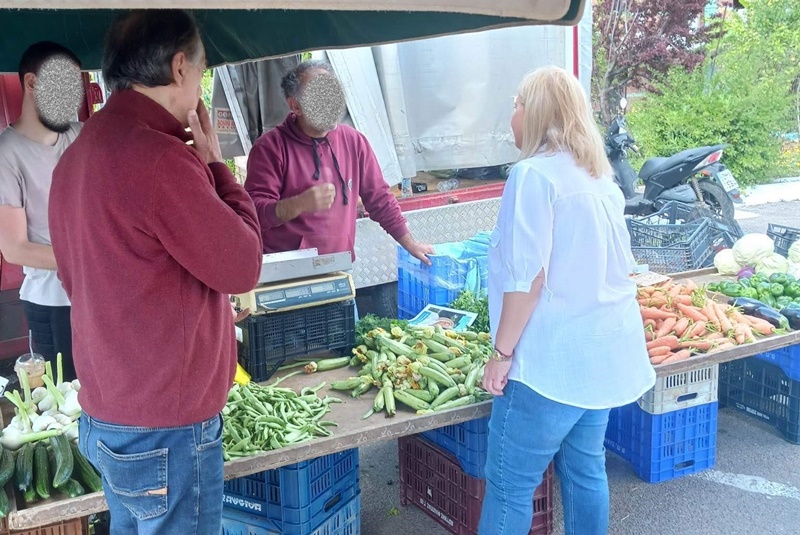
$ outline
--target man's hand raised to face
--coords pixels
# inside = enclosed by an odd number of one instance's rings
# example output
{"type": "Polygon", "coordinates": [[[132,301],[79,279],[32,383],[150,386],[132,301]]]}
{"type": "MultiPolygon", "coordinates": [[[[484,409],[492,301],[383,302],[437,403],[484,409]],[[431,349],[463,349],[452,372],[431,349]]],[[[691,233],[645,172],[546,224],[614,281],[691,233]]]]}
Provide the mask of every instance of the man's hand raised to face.
{"type": "Polygon", "coordinates": [[[188,123],[192,133],[193,139],[193,146],[201,155],[207,164],[223,161],[221,150],[218,138],[215,132],[208,112],[202,100],[200,100],[196,110],[190,111],[188,115],[188,123]]]}

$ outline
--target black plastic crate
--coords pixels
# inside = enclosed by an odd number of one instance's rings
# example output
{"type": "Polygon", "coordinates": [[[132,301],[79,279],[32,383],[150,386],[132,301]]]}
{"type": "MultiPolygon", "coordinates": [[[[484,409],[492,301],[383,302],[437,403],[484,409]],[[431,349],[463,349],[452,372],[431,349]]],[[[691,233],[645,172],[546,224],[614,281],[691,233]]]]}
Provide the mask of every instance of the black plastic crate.
{"type": "Polygon", "coordinates": [[[800,238],[800,229],[773,224],[768,225],[767,235],[772,238],[775,244],[775,251],[784,256],[788,256],[788,251],[792,244],[800,238]]]}
{"type": "Polygon", "coordinates": [[[287,359],[319,353],[331,352],[341,354],[348,353],[355,344],[355,302],[350,300],[314,307],[262,315],[251,315],[238,325],[242,330],[243,341],[239,345],[239,362],[256,382],[267,381],[287,359]]]}
{"type": "Polygon", "coordinates": [[[703,220],[707,220],[715,239],[714,244],[716,251],[726,248],[731,248],[736,241],[745,234],[737,221],[725,221],[712,217],[697,217],[693,219],[689,219],[694,209],[691,205],[675,201],[669,201],[659,210],[651,215],[633,218],[633,221],[649,225],[671,225],[689,223],[698,223],[703,220]]]}
{"type": "Polygon", "coordinates": [[[631,240],[631,248],[634,258],[641,264],[648,264],[650,271],[663,274],[670,274],[708,267],[713,261],[715,239],[708,221],[704,219],[696,223],[673,225],[647,225],[634,220],[629,221],[629,228],[631,240]]]}
{"type": "Polygon", "coordinates": [[[781,368],[753,357],[720,364],[719,403],[723,406],[728,406],[769,423],[781,433],[788,442],[800,445],[800,381],[792,381],[781,368]]]}

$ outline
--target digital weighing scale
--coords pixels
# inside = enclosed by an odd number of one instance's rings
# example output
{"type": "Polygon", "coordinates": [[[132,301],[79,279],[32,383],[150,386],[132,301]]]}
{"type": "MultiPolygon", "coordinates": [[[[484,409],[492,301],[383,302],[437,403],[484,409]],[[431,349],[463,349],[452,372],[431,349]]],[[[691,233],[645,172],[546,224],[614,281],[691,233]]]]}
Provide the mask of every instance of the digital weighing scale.
{"type": "Polygon", "coordinates": [[[234,296],[234,300],[240,309],[251,309],[251,314],[257,315],[301,309],[355,299],[355,287],[351,275],[343,271],[352,269],[352,260],[349,252],[319,255],[316,249],[307,249],[293,252],[263,255],[261,275],[258,286],[248,293],[234,296]]]}

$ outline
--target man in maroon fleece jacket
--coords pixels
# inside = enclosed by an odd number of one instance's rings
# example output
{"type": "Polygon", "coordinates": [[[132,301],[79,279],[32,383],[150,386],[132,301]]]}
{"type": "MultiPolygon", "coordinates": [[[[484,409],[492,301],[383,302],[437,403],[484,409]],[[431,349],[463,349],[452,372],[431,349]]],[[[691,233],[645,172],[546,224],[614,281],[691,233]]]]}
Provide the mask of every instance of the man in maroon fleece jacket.
{"type": "Polygon", "coordinates": [[[87,121],[79,137],[64,154],[53,174],[49,213],[53,247],[63,285],[72,303],[75,366],[81,385],[80,449],[101,473],[112,520],[111,533],[165,533],[220,534],[223,495],[222,412],[236,369],[236,342],[229,294],[249,291],[257,284],[261,263],[261,240],[254,204],[222,160],[218,141],[200,97],[205,54],[195,22],[188,13],[176,10],[133,11],[114,23],[109,31],[102,72],[113,93],[103,109],[87,121]]]}
{"type": "Polygon", "coordinates": [[[344,95],[330,65],[319,61],[308,61],[300,64],[284,76],[281,84],[291,112],[283,123],[265,134],[256,141],[249,155],[245,188],[254,200],[259,216],[265,253],[274,253],[316,247],[321,254],[349,251],[354,258],[355,226],[359,196],[372,218],[412,255],[429,264],[427,254],[433,253],[433,246],[416,242],[409,231],[396,199],[384,179],[378,162],[366,138],[353,128],[337,123],[344,111],[344,95]]]}

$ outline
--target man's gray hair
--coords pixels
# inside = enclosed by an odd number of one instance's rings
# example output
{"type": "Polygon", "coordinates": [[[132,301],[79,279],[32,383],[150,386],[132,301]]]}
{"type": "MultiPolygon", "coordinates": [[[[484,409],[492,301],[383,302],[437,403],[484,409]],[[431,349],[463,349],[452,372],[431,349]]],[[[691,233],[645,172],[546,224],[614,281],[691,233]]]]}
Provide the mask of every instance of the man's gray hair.
{"type": "Polygon", "coordinates": [[[309,72],[315,70],[323,70],[335,76],[334,70],[331,64],[326,61],[320,60],[308,60],[300,63],[284,75],[281,81],[281,87],[285,98],[296,97],[299,95],[305,81],[304,76],[309,72]]]}
{"type": "Polygon", "coordinates": [[[146,87],[154,87],[167,86],[174,82],[172,71],[172,60],[177,53],[183,52],[191,62],[196,63],[201,60],[202,44],[197,24],[189,12],[181,10],[135,10],[120,17],[111,26],[107,35],[103,61],[103,76],[111,91],[129,89],[136,85],[146,87]]]}

